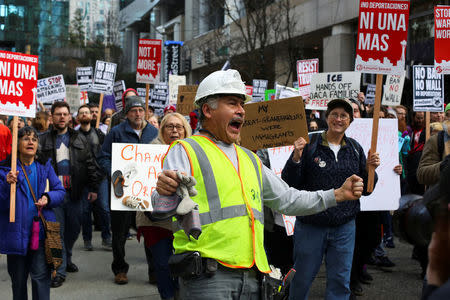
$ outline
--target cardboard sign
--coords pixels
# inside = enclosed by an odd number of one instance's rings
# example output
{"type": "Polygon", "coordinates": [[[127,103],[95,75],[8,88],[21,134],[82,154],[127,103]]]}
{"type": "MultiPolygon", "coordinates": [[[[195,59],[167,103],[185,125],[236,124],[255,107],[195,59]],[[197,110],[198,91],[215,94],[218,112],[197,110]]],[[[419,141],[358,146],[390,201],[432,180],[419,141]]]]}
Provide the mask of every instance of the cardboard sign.
{"type": "Polygon", "coordinates": [[[156,187],[157,178],[161,171],[162,160],[168,149],[169,145],[139,144],[112,143],[112,164],[111,169],[112,175],[117,171],[124,176],[125,180],[123,188],[123,196],[120,198],[115,197],[113,181],[111,184],[111,210],[128,211],[152,211],[151,198],[151,194],[156,187]],[[130,197],[135,197],[138,204],[135,209],[124,204],[131,202],[130,197]]]}
{"type": "Polygon", "coordinates": [[[36,91],[38,71],[38,56],[24,54],[4,51],[0,51],[0,114],[15,116],[21,116],[34,118],[36,113],[36,91]]]}
{"type": "Polygon", "coordinates": [[[264,101],[265,97],[265,91],[267,88],[268,84],[268,80],[257,79],[253,79],[253,88],[252,101],[255,102],[259,102],[264,101]]]}
{"type": "Polygon", "coordinates": [[[55,76],[41,79],[38,80],[37,85],[37,100],[45,104],[51,104],[56,101],[63,101],[66,97],[66,89],[64,81],[63,75],[59,75],[55,76]]]}
{"type": "Polygon", "coordinates": [[[361,73],[357,72],[336,72],[332,73],[320,73],[312,74],[311,81],[311,89],[310,100],[305,109],[318,110],[326,110],[328,102],[334,99],[341,98],[357,98],[357,96],[360,91],[360,87],[361,73]]]}
{"type": "Polygon", "coordinates": [[[405,56],[407,41],[409,13],[409,1],[373,0],[375,1],[361,0],[359,7],[359,22],[358,37],[355,66],[355,71],[366,73],[385,74],[402,75],[405,68],[405,56]]]}
{"type": "Polygon", "coordinates": [[[301,136],[308,140],[308,135],[305,110],[302,97],[296,97],[257,103],[246,104],[244,107],[246,112],[245,121],[241,133],[241,144],[245,147],[252,150],[282,146],[291,145],[301,136]]]}
{"type": "Polygon", "coordinates": [[[384,87],[383,99],[382,100],[382,105],[391,106],[395,106],[400,105],[401,101],[404,83],[405,77],[404,75],[398,76],[400,75],[388,75],[386,81],[386,83],[384,87]]]}
{"type": "Polygon", "coordinates": [[[434,66],[438,74],[450,74],[450,54],[448,50],[450,47],[450,6],[434,6],[434,18],[435,22],[434,31],[434,47],[435,51],[434,56],[434,66]]]}
{"type": "Polygon", "coordinates": [[[151,100],[150,104],[155,110],[155,114],[162,116],[163,114],[164,107],[167,105],[168,101],[168,87],[166,83],[160,83],[154,85],[154,89],[152,91],[151,100]]]}
{"type": "Polygon", "coordinates": [[[95,93],[112,94],[116,74],[117,64],[108,62],[101,61],[97,60],[94,75],[94,79],[91,91],[95,93]]]}
{"type": "Polygon", "coordinates": [[[365,104],[368,104],[373,105],[375,101],[375,97],[376,85],[374,84],[368,84],[367,87],[365,97],[365,104]]]}
{"type": "Polygon", "coordinates": [[[178,91],[178,87],[181,85],[186,85],[186,76],[184,75],[169,75],[169,104],[174,106],[177,102],[178,91]]]}
{"type": "Polygon", "coordinates": [[[91,67],[77,67],[76,70],[77,83],[80,88],[81,91],[90,91],[91,87],[92,87],[93,75],[93,68],[91,67]]]}
{"type": "Polygon", "coordinates": [[[116,111],[120,111],[123,109],[122,96],[124,92],[126,89],[125,82],[122,80],[115,82],[113,88],[113,95],[114,93],[116,111]]]}
{"type": "Polygon", "coordinates": [[[80,87],[77,85],[66,85],[66,102],[69,104],[71,113],[76,112],[77,112],[79,107],[82,105],[90,103],[86,91],[81,91],[80,87]]]}
{"type": "Polygon", "coordinates": [[[138,47],[138,55],[136,77],[136,82],[140,83],[153,84],[160,82],[161,70],[161,63],[162,41],[154,39],[140,39],[138,47]]]}
{"type": "Polygon", "coordinates": [[[421,111],[440,112],[444,111],[444,79],[442,74],[437,73],[436,69],[432,66],[416,65],[418,66],[413,66],[413,111],[421,111]]]}
{"type": "Polygon", "coordinates": [[[310,59],[308,60],[298,60],[297,63],[298,88],[301,96],[305,98],[309,97],[310,93],[311,75],[319,72],[319,59],[310,59]]]}
{"type": "Polygon", "coordinates": [[[183,115],[187,115],[195,109],[194,102],[198,86],[196,85],[186,85],[182,86],[179,86],[177,101],[177,112],[183,115]]]}
{"type": "Polygon", "coordinates": [[[169,81],[169,75],[179,75],[181,67],[181,48],[184,42],[178,41],[165,41],[164,44],[164,81],[167,82],[169,81]]]}

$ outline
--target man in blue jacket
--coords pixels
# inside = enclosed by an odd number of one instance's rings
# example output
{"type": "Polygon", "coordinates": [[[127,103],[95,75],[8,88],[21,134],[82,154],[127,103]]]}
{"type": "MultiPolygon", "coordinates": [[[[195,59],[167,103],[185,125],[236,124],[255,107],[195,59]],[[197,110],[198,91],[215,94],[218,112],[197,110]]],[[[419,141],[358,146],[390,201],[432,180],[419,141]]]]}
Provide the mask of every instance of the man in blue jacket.
{"type": "MultiPolygon", "coordinates": [[[[126,121],[116,126],[108,133],[102,146],[102,151],[97,161],[107,174],[111,175],[111,161],[112,143],[119,143],[147,144],[157,137],[158,133],[157,129],[145,121],[145,104],[139,96],[132,96],[127,98],[125,109],[126,121]]],[[[135,217],[135,212],[131,211],[111,211],[112,251],[113,249],[113,255],[112,270],[115,275],[115,283],[120,284],[126,284],[128,281],[127,274],[129,267],[125,260],[125,242],[131,225],[135,217]]]]}

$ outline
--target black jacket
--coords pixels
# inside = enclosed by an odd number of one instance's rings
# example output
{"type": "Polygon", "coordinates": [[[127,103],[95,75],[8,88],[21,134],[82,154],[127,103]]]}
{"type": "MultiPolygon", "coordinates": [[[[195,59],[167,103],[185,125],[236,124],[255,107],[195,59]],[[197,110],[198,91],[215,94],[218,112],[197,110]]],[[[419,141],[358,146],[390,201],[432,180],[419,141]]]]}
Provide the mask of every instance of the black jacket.
{"type": "MultiPolygon", "coordinates": [[[[70,128],[68,128],[70,138],[69,141],[69,148],[70,170],[72,188],[71,189],[71,200],[80,200],[83,187],[87,186],[90,192],[96,192],[102,176],[97,168],[88,142],[85,136],[81,133],[70,128]]],[[[44,160],[52,159],[52,165],[56,173],[58,174],[56,159],[56,151],[55,144],[57,131],[53,129],[43,134],[39,139],[39,156],[43,156],[44,160]]]]}

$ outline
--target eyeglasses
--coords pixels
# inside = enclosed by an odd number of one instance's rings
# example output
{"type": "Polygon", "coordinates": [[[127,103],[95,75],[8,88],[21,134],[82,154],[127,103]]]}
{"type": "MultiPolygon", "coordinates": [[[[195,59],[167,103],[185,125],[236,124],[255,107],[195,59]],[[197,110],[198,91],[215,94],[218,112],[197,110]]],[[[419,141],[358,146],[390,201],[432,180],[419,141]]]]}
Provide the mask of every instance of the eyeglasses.
{"type": "Polygon", "coordinates": [[[178,125],[169,124],[167,125],[163,126],[170,131],[174,131],[172,130],[175,129],[179,132],[184,131],[184,126],[177,124],[178,125]]]}
{"type": "Polygon", "coordinates": [[[343,121],[345,121],[349,119],[349,115],[347,114],[341,114],[333,113],[329,115],[331,118],[336,119],[336,120],[340,118],[343,121]]]}

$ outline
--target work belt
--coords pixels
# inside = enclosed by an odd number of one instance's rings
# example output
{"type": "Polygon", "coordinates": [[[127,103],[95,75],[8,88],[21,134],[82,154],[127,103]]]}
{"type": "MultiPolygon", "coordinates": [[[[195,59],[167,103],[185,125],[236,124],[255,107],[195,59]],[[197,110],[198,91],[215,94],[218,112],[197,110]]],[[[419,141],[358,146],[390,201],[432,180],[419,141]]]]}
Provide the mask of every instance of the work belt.
{"type": "Polygon", "coordinates": [[[172,255],[169,259],[169,266],[172,276],[176,277],[180,277],[185,279],[197,277],[205,273],[208,276],[213,276],[217,270],[219,263],[215,259],[209,258],[202,258],[199,252],[184,252],[184,253],[172,255]]]}

